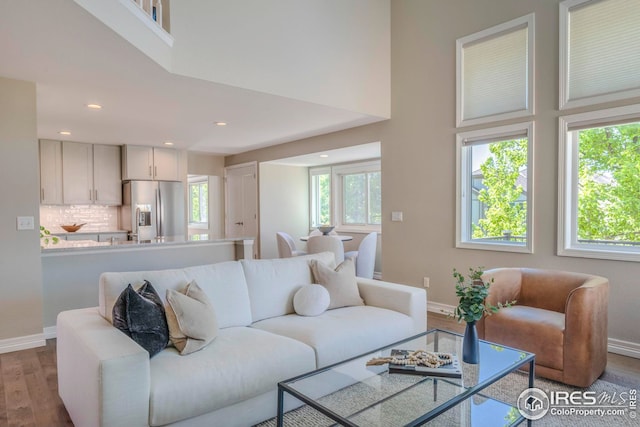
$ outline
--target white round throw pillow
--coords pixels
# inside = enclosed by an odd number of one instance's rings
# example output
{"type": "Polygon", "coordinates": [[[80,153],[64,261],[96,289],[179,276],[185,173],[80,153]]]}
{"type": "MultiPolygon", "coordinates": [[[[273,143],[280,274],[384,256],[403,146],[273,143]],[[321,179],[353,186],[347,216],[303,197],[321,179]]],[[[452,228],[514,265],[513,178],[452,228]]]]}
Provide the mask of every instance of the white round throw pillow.
{"type": "Polygon", "coordinates": [[[330,303],[330,294],[324,286],[317,284],[310,284],[302,287],[295,293],[293,301],[294,309],[297,314],[304,316],[317,316],[326,311],[330,303]]]}

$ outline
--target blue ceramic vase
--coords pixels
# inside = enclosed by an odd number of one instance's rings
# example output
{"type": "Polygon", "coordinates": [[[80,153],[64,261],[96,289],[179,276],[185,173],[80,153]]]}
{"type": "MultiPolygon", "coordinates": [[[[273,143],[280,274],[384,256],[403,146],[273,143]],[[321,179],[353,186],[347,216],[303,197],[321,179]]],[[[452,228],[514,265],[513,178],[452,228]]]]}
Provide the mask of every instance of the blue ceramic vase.
{"type": "Polygon", "coordinates": [[[463,355],[463,362],[471,364],[475,364],[479,363],[479,343],[476,326],[476,321],[467,322],[464,336],[463,341],[463,347],[462,351],[463,355]]]}

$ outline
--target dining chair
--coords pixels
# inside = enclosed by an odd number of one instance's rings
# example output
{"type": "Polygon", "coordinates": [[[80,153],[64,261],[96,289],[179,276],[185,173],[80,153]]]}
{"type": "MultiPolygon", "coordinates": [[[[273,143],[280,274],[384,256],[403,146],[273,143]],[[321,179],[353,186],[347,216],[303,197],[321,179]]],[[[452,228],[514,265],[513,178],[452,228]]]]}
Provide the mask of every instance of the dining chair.
{"type": "Polygon", "coordinates": [[[358,277],[373,278],[375,263],[377,244],[377,232],[373,232],[366,235],[360,243],[357,251],[349,251],[344,254],[345,258],[355,257],[356,265],[356,274],[358,277]]]}
{"type": "Polygon", "coordinates": [[[283,232],[277,232],[276,235],[278,247],[278,253],[280,258],[286,258],[303,255],[306,255],[306,252],[296,249],[295,242],[293,238],[287,233],[283,232]]]}
{"type": "Polygon", "coordinates": [[[316,253],[329,251],[334,253],[336,262],[337,266],[345,260],[343,244],[341,240],[335,237],[327,235],[316,236],[310,236],[307,242],[307,247],[308,253],[316,253]]]}

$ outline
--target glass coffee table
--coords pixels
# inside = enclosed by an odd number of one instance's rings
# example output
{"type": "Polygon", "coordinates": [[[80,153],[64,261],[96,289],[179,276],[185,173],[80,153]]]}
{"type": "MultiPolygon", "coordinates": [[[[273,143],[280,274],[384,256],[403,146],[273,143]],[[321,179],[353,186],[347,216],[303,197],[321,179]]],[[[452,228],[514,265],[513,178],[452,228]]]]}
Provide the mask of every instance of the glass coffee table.
{"type": "Polygon", "coordinates": [[[290,395],[343,426],[417,426],[422,424],[473,426],[515,426],[525,420],[516,407],[481,394],[483,389],[528,364],[529,368],[528,386],[533,388],[535,354],[480,340],[480,363],[473,365],[462,363],[462,378],[400,374],[388,372],[388,365],[366,366],[366,362],[373,358],[389,356],[392,349],[423,350],[457,354],[461,360],[463,335],[434,329],[375,351],[278,383],[278,406],[277,427],[283,427],[285,395],[290,395]]]}

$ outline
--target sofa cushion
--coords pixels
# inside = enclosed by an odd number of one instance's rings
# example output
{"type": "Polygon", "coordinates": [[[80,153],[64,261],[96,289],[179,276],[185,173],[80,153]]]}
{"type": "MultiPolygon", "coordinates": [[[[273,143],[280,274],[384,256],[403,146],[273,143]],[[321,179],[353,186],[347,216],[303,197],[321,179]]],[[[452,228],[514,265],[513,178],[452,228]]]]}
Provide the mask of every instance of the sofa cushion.
{"type": "Polygon", "coordinates": [[[176,269],[171,270],[146,271],[132,272],[109,272],[101,274],[99,282],[99,307],[101,315],[110,322],[113,323],[112,314],[113,307],[115,302],[124,289],[130,284],[135,288],[141,287],[145,280],[151,282],[163,303],[166,303],[166,289],[178,289],[184,287],[189,281],[182,270],[176,269]]]}
{"type": "Polygon", "coordinates": [[[253,322],[268,318],[294,313],[293,302],[294,294],[301,286],[314,283],[309,264],[310,260],[316,259],[330,266],[335,266],[335,258],[332,252],[324,252],[316,254],[289,258],[258,260],[242,260],[241,263],[243,267],[249,294],[253,322]]]}
{"type": "Polygon", "coordinates": [[[413,320],[408,316],[392,310],[368,306],[355,306],[329,310],[318,316],[312,317],[299,316],[295,314],[267,319],[254,323],[251,327],[284,336],[303,342],[314,348],[318,368],[323,367],[389,344],[413,335],[413,320]]]}
{"type": "Polygon", "coordinates": [[[249,327],[233,327],[220,330],[217,338],[208,346],[202,350],[184,357],[179,355],[175,348],[167,348],[150,361],[151,386],[150,391],[150,417],[149,421],[152,426],[158,426],[207,413],[251,398],[275,389],[278,382],[315,369],[315,357],[313,349],[301,342],[249,327]]]}
{"type": "Polygon", "coordinates": [[[210,300],[215,311],[219,327],[224,328],[232,326],[247,326],[251,324],[251,311],[247,286],[242,266],[238,261],[232,261],[200,266],[188,267],[183,270],[190,280],[195,280],[210,300]]]}
{"type": "Polygon", "coordinates": [[[161,300],[153,287],[147,280],[143,285],[136,290],[129,284],[116,301],[113,308],[113,325],[131,338],[148,352],[151,358],[165,348],[169,341],[169,333],[164,308],[161,300]]]}
{"type": "Polygon", "coordinates": [[[330,303],[330,295],[326,288],[321,285],[315,284],[310,284],[302,287],[295,293],[293,303],[296,314],[304,316],[316,316],[321,314],[326,311],[330,303]]]}
{"type": "Polygon", "coordinates": [[[216,315],[210,301],[196,282],[192,280],[185,289],[180,291],[168,289],[166,297],[167,301],[166,314],[170,340],[182,355],[186,355],[202,349],[208,345],[217,336],[218,330],[216,315]]]}
{"type": "Polygon", "coordinates": [[[365,305],[359,293],[356,275],[355,263],[353,258],[348,258],[334,269],[328,267],[316,260],[311,260],[311,269],[316,282],[322,285],[328,290],[330,297],[329,309],[351,306],[365,305]]]}
{"type": "Polygon", "coordinates": [[[100,312],[108,321],[112,321],[112,306],[119,295],[130,282],[135,286],[143,283],[146,279],[152,283],[162,300],[166,304],[166,289],[172,289],[176,290],[184,288],[189,281],[196,280],[211,302],[216,312],[219,327],[223,328],[231,326],[248,326],[251,322],[251,310],[249,302],[247,287],[241,264],[237,260],[182,269],[173,269],[149,271],[119,272],[109,272],[101,274],[99,284],[99,304],[100,312]]]}

